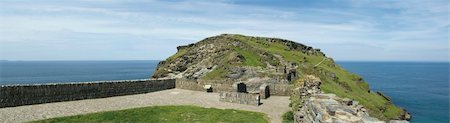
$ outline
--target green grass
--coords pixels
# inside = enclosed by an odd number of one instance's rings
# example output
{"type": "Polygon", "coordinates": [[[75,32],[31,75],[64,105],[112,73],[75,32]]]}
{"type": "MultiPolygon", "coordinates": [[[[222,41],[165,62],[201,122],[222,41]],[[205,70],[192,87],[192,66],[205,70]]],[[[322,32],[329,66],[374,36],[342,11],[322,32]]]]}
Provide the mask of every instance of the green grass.
{"type": "Polygon", "coordinates": [[[156,106],[152,107],[148,107],[131,109],[115,111],[95,113],[82,115],[73,116],[56,118],[31,122],[34,123],[92,123],[134,123],[138,122],[159,123],[180,123],[185,122],[208,123],[226,122],[241,123],[267,123],[268,121],[266,115],[261,113],[246,111],[226,109],[206,108],[199,107],[195,106],[156,106]]]}
{"type": "Polygon", "coordinates": [[[165,61],[170,62],[171,62],[171,61],[176,59],[176,58],[180,57],[185,54],[189,51],[189,48],[187,48],[179,50],[176,54],[173,55],[166,59],[168,60],[165,61]]]}
{"type": "Polygon", "coordinates": [[[219,67],[210,72],[206,74],[203,78],[204,79],[209,80],[213,80],[223,78],[225,78],[228,72],[228,71],[224,69],[226,68],[221,67],[219,67]]]}
{"type": "Polygon", "coordinates": [[[294,116],[292,111],[289,111],[285,113],[282,115],[282,123],[294,123],[294,116]]]}
{"type": "Polygon", "coordinates": [[[323,82],[321,86],[323,91],[327,93],[334,93],[339,96],[353,99],[357,100],[367,108],[369,109],[369,113],[373,116],[382,119],[380,120],[394,119],[400,115],[403,111],[402,109],[394,105],[385,99],[381,96],[377,94],[372,92],[368,93],[369,85],[365,82],[357,82],[356,79],[360,77],[347,71],[338,66],[334,68],[328,66],[327,64],[331,64],[331,61],[326,61],[316,69],[321,69],[330,72],[335,73],[338,78],[337,82],[322,74],[315,74],[320,76],[320,77],[323,82]],[[381,109],[387,109],[384,111],[381,109]]]}
{"type": "Polygon", "coordinates": [[[254,67],[259,66],[264,67],[267,65],[265,64],[261,61],[261,57],[259,57],[259,55],[254,52],[239,48],[240,47],[235,47],[234,49],[241,55],[245,58],[244,65],[247,66],[256,66],[254,67]]]}
{"type": "MultiPolygon", "coordinates": [[[[351,73],[345,70],[333,62],[329,60],[325,61],[316,68],[313,66],[323,60],[324,56],[320,55],[308,55],[299,51],[294,51],[288,50],[288,47],[282,44],[278,43],[269,42],[261,40],[254,39],[244,36],[240,35],[236,35],[235,38],[242,41],[254,49],[256,49],[273,54],[276,54],[282,56],[286,60],[290,62],[297,63],[302,63],[308,66],[304,68],[299,67],[297,71],[301,74],[305,75],[308,74],[312,74],[319,77],[323,82],[321,86],[322,90],[327,93],[333,93],[339,96],[353,99],[357,100],[367,108],[368,108],[371,115],[378,118],[383,120],[392,119],[396,119],[403,111],[402,109],[394,105],[385,99],[381,96],[375,93],[369,93],[369,85],[365,82],[357,82],[359,76],[351,73]],[[319,71],[324,71],[336,74],[339,80],[335,80],[319,71]],[[337,67],[329,67],[335,65],[337,67]]],[[[295,99],[291,100],[294,108],[297,103],[295,99]]]]}

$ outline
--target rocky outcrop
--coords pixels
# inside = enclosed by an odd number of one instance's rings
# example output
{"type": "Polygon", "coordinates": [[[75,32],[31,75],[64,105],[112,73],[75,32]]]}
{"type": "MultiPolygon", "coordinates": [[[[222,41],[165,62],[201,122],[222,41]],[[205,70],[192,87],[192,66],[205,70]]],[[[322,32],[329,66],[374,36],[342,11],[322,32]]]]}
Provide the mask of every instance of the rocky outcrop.
{"type": "Polygon", "coordinates": [[[300,109],[300,111],[295,114],[297,123],[310,123],[314,122],[321,123],[337,123],[335,122],[344,123],[382,123],[385,121],[381,121],[376,118],[370,117],[366,110],[363,106],[358,104],[358,102],[347,98],[340,98],[333,94],[314,94],[306,100],[304,102],[300,109]]]}
{"type": "MultiPolygon", "coordinates": [[[[308,75],[305,80],[302,87],[299,89],[300,93],[301,103],[298,110],[294,115],[294,119],[296,123],[384,123],[386,122],[373,117],[369,116],[368,111],[364,106],[359,104],[359,102],[348,98],[341,98],[333,94],[326,94],[320,91],[320,86],[321,82],[320,79],[314,76],[308,75]]],[[[388,123],[408,123],[408,121],[404,120],[393,120],[388,123]]]]}
{"type": "Polygon", "coordinates": [[[286,60],[280,55],[267,52],[251,46],[251,42],[246,40],[257,40],[285,45],[289,50],[302,52],[312,54],[324,54],[319,51],[311,47],[291,41],[275,38],[251,37],[239,35],[227,34],[207,38],[197,43],[177,47],[178,52],[173,56],[159,63],[157,69],[152,77],[153,78],[158,78],[173,79],[177,78],[192,79],[228,79],[239,80],[257,77],[261,77],[261,75],[266,75],[280,82],[287,83],[298,78],[297,68],[297,64],[286,60]],[[220,74],[207,75],[214,71],[220,71],[220,74]],[[245,62],[251,60],[253,62],[245,62]]]}

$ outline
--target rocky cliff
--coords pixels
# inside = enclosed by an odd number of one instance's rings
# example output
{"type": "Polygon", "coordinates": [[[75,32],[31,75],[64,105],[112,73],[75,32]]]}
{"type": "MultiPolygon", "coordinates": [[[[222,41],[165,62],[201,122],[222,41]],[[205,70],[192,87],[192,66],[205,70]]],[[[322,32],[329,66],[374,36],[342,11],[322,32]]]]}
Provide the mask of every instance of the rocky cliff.
{"type": "MultiPolygon", "coordinates": [[[[396,106],[385,96],[378,92],[369,91],[369,86],[362,78],[357,75],[347,71],[342,68],[318,49],[288,40],[276,38],[256,37],[233,34],[223,34],[204,39],[196,43],[177,47],[178,51],[177,53],[165,60],[160,62],[152,78],[181,78],[186,79],[209,80],[244,81],[254,78],[264,78],[265,81],[271,83],[285,83],[292,84],[299,87],[305,86],[305,80],[308,75],[313,75],[321,80],[320,90],[326,93],[333,93],[340,97],[352,99],[357,101],[366,108],[370,116],[383,120],[400,119],[405,119],[406,111],[396,106]]],[[[301,95],[294,93],[291,96],[291,105],[294,110],[299,110],[302,104],[299,98],[301,95]]]]}

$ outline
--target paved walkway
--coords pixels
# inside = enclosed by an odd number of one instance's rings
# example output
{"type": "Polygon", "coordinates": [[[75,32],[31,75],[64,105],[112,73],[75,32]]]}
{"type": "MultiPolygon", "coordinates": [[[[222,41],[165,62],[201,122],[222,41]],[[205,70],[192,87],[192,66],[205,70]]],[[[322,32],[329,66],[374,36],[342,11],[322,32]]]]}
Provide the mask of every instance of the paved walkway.
{"type": "Polygon", "coordinates": [[[253,111],[266,113],[273,123],[277,123],[281,122],[281,116],[290,109],[288,105],[289,103],[289,97],[285,96],[272,96],[266,100],[262,100],[263,105],[255,106],[231,103],[219,102],[219,93],[209,93],[178,89],[170,89],[151,93],[132,95],[95,99],[50,103],[15,107],[5,108],[0,108],[0,122],[2,123],[23,122],[58,117],[105,111],[117,110],[140,107],[164,105],[195,105],[203,107],[211,107],[223,109],[236,109],[253,111]]]}

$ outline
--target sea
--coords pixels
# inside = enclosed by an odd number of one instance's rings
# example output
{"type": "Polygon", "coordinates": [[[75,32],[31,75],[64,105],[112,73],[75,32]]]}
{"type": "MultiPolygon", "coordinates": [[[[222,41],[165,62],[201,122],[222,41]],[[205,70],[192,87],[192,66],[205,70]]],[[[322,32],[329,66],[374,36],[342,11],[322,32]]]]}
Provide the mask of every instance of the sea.
{"type": "Polygon", "coordinates": [[[0,85],[23,84],[31,84],[54,83],[81,82],[92,81],[115,80],[145,79],[150,78],[160,61],[147,61],[141,60],[143,61],[4,61],[0,62],[0,85]]]}
{"type": "MultiPolygon", "coordinates": [[[[349,71],[360,75],[369,83],[372,90],[380,91],[389,96],[395,104],[405,109],[413,115],[412,123],[449,123],[450,116],[449,113],[449,73],[449,63],[413,62],[336,62],[349,71]]],[[[153,60],[147,61],[0,61],[0,85],[31,84],[56,83],[77,82],[93,81],[114,80],[145,79],[150,78],[156,68],[159,61],[153,60]]]]}
{"type": "Polygon", "coordinates": [[[338,62],[342,67],[351,72],[361,75],[369,84],[372,90],[379,91],[389,96],[395,104],[405,109],[413,115],[411,123],[449,123],[450,116],[449,113],[449,74],[449,63],[436,63],[414,62],[338,62]]]}

